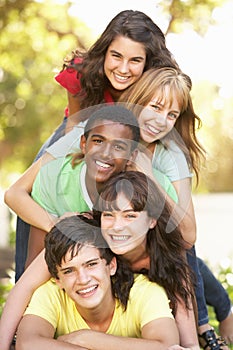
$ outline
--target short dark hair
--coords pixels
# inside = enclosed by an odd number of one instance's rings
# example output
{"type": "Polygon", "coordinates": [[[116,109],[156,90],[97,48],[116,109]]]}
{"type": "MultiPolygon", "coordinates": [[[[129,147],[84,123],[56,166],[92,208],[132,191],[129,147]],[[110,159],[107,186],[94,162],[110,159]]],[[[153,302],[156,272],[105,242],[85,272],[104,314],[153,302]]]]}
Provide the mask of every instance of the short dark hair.
{"type": "Polygon", "coordinates": [[[87,139],[89,134],[90,130],[92,130],[93,126],[96,121],[100,121],[106,120],[118,123],[127,126],[132,132],[132,136],[133,144],[133,148],[136,148],[140,138],[140,130],[137,119],[136,119],[135,115],[131,111],[120,105],[103,105],[105,106],[101,107],[95,111],[94,112],[87,121],[86,125],[84,129],[84,135],[87,139]]]}
{"type": "Polygon", "coordinates": [[[45,241],[45,259],[48,266],[49,271],[53,277],[58,278],[58,272],[57,267],[61,265],[63,259],[68,251],[71,251],[72,258],[77,255],[79,250],[86,244],[90,244],[94,246],[100,250],[101,258],[104,258],[109,264],[114,256],[103,237],[99,226],[96,220],[88,219],[83,216],[79,215],[79,216],[74,215],[74,216],[65,218],[58,222],[46,236],[45,241]]]}
{"type": "Polygon", "coordinates": [[[101,233],[100,228],[96,220],[88,218],[83,215],[76,215],[64,218],[57,223],[45,237],[45,258],[49,271],[54,278],[58,278],[58,272],[57,267],[61,266],[63,258],[69,250],[72,258],[77,255],[80,249],[87,244],[95,247],[99,250],[101,258],[106,260],[107,266],[115,256],[117,260],[117,270],[114,276],[111,276],[111,280],[112,294],[121,302],[125,309],[126,309],[130,291],[134,281],[133,273],[122,259],[116,257],[115,255],[108,246],[101,233]]]}

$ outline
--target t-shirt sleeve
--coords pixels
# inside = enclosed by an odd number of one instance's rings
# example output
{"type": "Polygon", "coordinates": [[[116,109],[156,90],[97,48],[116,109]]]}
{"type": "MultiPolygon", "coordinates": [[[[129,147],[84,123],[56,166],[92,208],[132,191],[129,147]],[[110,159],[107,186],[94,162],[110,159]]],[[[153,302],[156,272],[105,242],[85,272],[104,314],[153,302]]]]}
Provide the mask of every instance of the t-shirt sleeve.
{"type": "Polygon", "coordinates": [[[50,280],[36,289],[32,296],[30,303],[25,311],[24,315],[29,315],[29,314],[41,317],[47,321],[56,329],[58,321],[59,313],[59,307],[60,303],[59,290],[55,283],[50,280]]]}
{"type": "MultiPolygon", "coordinates": [[[[76,94],[80,92],[81,88],[81,84],[80,79],[78,76],[78,72],[74,68],[70,67],[72,68],[69,67],[58,73],[55,77],[55,79],[58,83],[72,94],[76,94]]],[[[76,59],[75,62],[76,64],[81,62],[81,60],[80,59],[76,59]]]]}
{"type": "Polygon", "coordinates": [[[81,135],[83,135],[85,122],[83,122],[74,127],[71,131],[62,137],[57,141],[49,147],[45,151],[54,157],[52,158],[57,158],[66,156],[66,155],[74,153],[80,151],[80,141],[81,135]]]}
{"type": "Polygon", "coordinates": [[[164,146],[160,141],[156,146],[155,153],[154,153],[152,162],[153,168],[155,168],[167,175],[171,182],[178,181],[187,178],[191,178],[192,174],[187,163],[187,161],[183,152],[175,143],[176,142],[171,142],[169,148],[164,146]]]}
{"type": "Polygon", "coordinates": [[[43,165],[37,175],[33,184],[31,196],[39,205],[51,214],[55,216],[58,216],[56,200],[56,192],[57,194],[56,182],[59,172],[64,162],[64,158],[58,158],[60,159],[53,160],[43,165]]]}

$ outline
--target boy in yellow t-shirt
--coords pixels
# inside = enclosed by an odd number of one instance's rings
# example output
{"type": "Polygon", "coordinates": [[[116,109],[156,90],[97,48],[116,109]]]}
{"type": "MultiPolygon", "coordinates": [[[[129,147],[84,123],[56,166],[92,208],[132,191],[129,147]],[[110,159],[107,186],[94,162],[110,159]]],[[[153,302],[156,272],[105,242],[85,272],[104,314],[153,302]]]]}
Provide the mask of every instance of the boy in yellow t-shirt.
{"type": "Polygon", "coordinates": [[[17,350],[29,348],[38,349],[93,349],[98,350],[117,349],[125,350],[130,346],[134,349],[166,349],[171,346],[179,343],[178,331],[169,306],[169,301],[165,292],[160,286],[147,280],[143,275],[134,275],[122,261],[114,255],[103,238],[100,229],[95,221],[81,216],[72,216],[59,221],[45,238],[45,257],[49,271],[53,278],[36,290],[20,324],[17,335],[17,350]]]}

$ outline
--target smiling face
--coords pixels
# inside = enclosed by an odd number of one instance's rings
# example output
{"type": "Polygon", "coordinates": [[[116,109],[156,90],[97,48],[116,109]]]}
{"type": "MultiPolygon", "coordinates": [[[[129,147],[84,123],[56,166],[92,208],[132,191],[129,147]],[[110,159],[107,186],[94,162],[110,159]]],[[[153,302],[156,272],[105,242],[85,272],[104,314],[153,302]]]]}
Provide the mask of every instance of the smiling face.
{"type": "Polygon", "coordinates": [[[165,92],[162,98],[160,98],[157,93],[151,100],[143,109],[139,116],[138,121],[140,128],[140,134],[141,140],[145,143],[149,144],[153,142],[162,138],[169,133],[174,126],[181,112],[179,100],[175,98],[175,97],[171,99],[169,88],[168,86],[164,91],[165,92]]]}
{"type": "Polygon", "coordinates": [[[99,250],[97,248],[90,245],[84,245],[78,252],[78,254],[71,258],[71,253],[69,250],[63,259],[61,266],[57,266],[58,274],[58,278],[56,282],[60,288],[65,290],[67,294],[76,304],[78,310],[82,315],[82,310],[90,309],[94,309],[110,303],[115,303],[112,294],[110,276],[114,275],[116,271],[116,260],[114,257],[108,266],[106,260],[101,258],[99,250]]]}
{"type": "Polygon", "coordinates": [[[108,48],[105,58],[104,67],[104,71],[109,81],[114,89],[119,90],[124,90],[137,81],[141,76],[143,72],[145,66],[146,60],[146,53],[143,44],[134,41],[126,37],[122,36],[117,36],[112,42],[108,48]]]}
{"type": "Polygon", "coordinates": [[[101,215],[101,227],[102,233],[110,248],[115,254],[124,255],[130,254],[139,250],[146,249],[146,238],[148,230],[156,225],[156,220],[149,217],[146,211],[134,211],[134,210],[130,202],[121,191],[116,198],[116,206],[118,210],[107,211],[103,211],[101,215]]]}
{"type": "Polygon", "coordinates": [[[97,185],[106,182],[112,175],[125,170],[126,166],[134,157],[134,152],[132,150],[132,132],[128,126],[107,120],[102,120],[101,123],[97,121],[93,126],[88,135],[87,139],[83,135],[80,143],[82,151],[85,155],[85,159],[87,166],[86,183],[87,187],[97,185]]]}

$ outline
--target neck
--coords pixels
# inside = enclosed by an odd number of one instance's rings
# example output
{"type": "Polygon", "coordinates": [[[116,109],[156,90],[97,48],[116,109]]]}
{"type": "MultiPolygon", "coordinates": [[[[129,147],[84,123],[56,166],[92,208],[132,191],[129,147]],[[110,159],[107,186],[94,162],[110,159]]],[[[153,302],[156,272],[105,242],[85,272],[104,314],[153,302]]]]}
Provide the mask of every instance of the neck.
{"type": "Polygon", "coordinates": [[[149,258],[148,254],[146,251],[146,242],[143,242],[142,244],[138,246],[133,250],[129,252],[124,254],[123,256],[129,264],[133,271],[137,271],[143,268],[148,268],[149,258]]]}
{"type": "Polygon", "coordinates": [[[113,296],[112,295],[108,297],[110,298],[106,298],[101,304],[96,307],[92,309],[83,309],[78,306],[76,306],[76,307],[78,311],[89,327],[93,330],[104,332],[106,332],[108,329],[111,323],[114,314],[115,308],[115,300],[113,296]]]}

